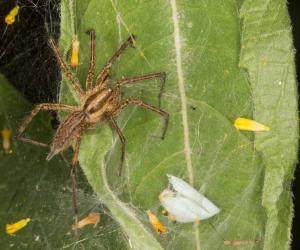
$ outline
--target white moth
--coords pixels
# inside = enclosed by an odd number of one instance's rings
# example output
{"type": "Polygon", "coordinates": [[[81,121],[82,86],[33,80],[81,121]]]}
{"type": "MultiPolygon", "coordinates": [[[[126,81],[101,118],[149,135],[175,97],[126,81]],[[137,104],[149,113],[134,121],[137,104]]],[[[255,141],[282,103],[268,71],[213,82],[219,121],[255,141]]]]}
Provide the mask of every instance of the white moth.
{"type": "Polygon", "coordinates": [[[211,217],[220,212],[220,209],[214,205],[211,201],[201,194],[190,185],[181,179],[177,177],[171,175],[167,175],[172,189],[168,188],[162,191],[159,197],[160,201],[162,205],[169,213],[170,217],[181,223],[187,223],[207,219],[211,217]]]}

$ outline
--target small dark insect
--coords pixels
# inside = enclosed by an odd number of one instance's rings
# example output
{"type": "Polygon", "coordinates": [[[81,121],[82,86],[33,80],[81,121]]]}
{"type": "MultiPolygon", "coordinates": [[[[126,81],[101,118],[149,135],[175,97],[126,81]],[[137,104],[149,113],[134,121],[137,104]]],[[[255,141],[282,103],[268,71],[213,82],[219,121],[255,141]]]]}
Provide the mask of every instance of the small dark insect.
{"type": "Polygon", "coordinates": [[[112,83],[109,73],[112,66],[126,49],[130,47],[134,47],[135,36],[131,35],[112,56],[106,63],[97,77],[94,85],[95,55],[95,31],[90,29],[90,54],[89,67],[85,84],[86,90],[84,91],[78,81],[73,75],[62,58],[58,48],[52,38],[49,39],[49,44],[52,49],[63,72],[70,82],[80,101],[79,106],[74,106],[63,104],[44,103],[37,105],[25,119],[18,131],[18,137],[20,140],[42,146],[47,146],[49,145],[21,136],[33,118],[40,110],[63,111],[70,113],[59,126],[55,134],[46,159],[49,160],[54,156],[71,146],[72,143],[76,143],[72,160],[70,174],[72,182],[72,188],[73,194],[72,199],[76,217],[77,220],[76,184],[75,171],[77,163],[81,139],[82,135],[86,129],[95,127],[95,125],[108,120],[117,133],[122,144],[120,165],[118,174],[121,175],[125,152],[125,139],[120,128],[118,126],[116,120],[116,116],[124,109],[130,105],[136,105],[157,113],[164,119],[164,124],[161,137],[159,138],[164,139],[168,123],[169,114],[161,109],[146,103],[139,99],[127,99],[123,100],[121,97],[121,87],[143,81],[156,79],[161,81],[160,90],[158,97],[158,105],[160,108],[160,101],[164,87],[166,76],[164,72],[148,74],[129,78],[116,81],[113,88],[109,87],[112,83]]]}

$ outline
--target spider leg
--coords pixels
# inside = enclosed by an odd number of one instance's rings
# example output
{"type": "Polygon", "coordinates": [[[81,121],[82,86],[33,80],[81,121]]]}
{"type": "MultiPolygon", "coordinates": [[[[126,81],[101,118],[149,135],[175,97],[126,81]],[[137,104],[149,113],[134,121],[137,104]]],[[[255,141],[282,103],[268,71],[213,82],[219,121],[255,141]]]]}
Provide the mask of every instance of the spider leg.
{"type": "Polygon", "coordinates": [[[107,76],[103,82],[99,85],[96,86],[91,89],[92,90],[90,91],[95,93],[102,89],[106,89],[107,87],[112,81],[111,77],[108,75],[107,76]]]}
{"type": "Polygon", "coordinates": [[[161,81],[160,90],[160,91],[158,95],[158,106],[160,109],[161,105],[161,98],[164,90],[166,77],[166,73],[164,72],[160,72],[158,73],[153,73],[135,77],[130,78],[121,80],[116,83],[117,88],[119,88],[123,85],[127,85],[132,84],[138,82],[146,81],[147,80],[158,79],[161,81]]]}
{"type": "Polygon", "coordinates": [[[78,221],[78,213],[77,200],[76,185],[77,187],[76,176],[76,170],[78,159],[79,152],[81,141],[81,139],[82,131],[78,137],[77,137],[75,145],[74,153],[72,159],[70,174],[72,185],[72,201],[74,210],[75,218],[75,225],[77,225],[78,221]]]}
{"type": "Polygon", "coordinates": [[[124,163],[125,151],[125,138],[115,119],[113,117],[109,117],[111,123],[113,127],[116,131],[119,137],[121,144],[122,144],[121,153],[120,165],[119,168],[118,175],[121,176],[123,164],[124,163]]]}
{"type": "Polygon", "coordinates": [[[68,105],[60,104],[48,103],[44,103],[42,104],[38,104],[24,120],[19,129],[17,133],[17,139],[21,140],[22,141],[31,143],[37,145],[46,147],[48,146],[47,144],[36,141],[29,138],[23,137],[22,135],[26,128],[30,123],[34,117],[35,116],[37,115],[40,110],[52,110],[61,111],[72,112],[78,109],[76,108],[78,107],[68,105]]]}
{"type": "Polygon", "coordinates": [[[21,136],[17,136],[17,139],[24,142],[33,144],[39,146],[45,147],[49,147],[49,145],[45,143],[42,143],[38,141],[25,137],[21,136]]]}
{"type": "Polygon", "coordinates": [[[79,82],[78,81],[73,75],[63,60],[58,48],[55,43],[52,37],[49,40],[49,45],[53,51],[60,66],[62,70],[65,75],[69,80],[70,81],[73,88],[76,92],[80,99],[81,100],[83,99],[84,95],[84,93],[80,86],[79,82]]]}
{"type": "Polygon", "coordinates": [[[90,56],[89,67],[86,82],[86,90],[88,90],[92,89],[93,85],[92,87],[93,82],[95,66],[95,30],[91,29],[93,30],[89,30],[90,38],[90,56]]]}
{"type": "Polygon", "coordinates": [[[168,125],[169,118],[169,114],[159,108],[153,106],[146,103],[141,100],[137,99],[128,99],[125,101],[121,102],[117,109],[114,111],[113,115],[115,115],[125,108],[131,104],[134,105],[136,105],[154,112],[160,114],[164,120],[164,123],[161,136],[159,136],[159,138],[164,139],[168,125]]]}
{"type": "Polygon", "coordinates": [[[130,47],[134,47],[135,36],[133,35],[131,35],[119,48],[112,56],[107,62],[103,68],[100,73],[97,77],[96,82],[96,86],[99,85],[101,85],[106,78],[112,66],[120,56],[126,49],[130,47]]]}

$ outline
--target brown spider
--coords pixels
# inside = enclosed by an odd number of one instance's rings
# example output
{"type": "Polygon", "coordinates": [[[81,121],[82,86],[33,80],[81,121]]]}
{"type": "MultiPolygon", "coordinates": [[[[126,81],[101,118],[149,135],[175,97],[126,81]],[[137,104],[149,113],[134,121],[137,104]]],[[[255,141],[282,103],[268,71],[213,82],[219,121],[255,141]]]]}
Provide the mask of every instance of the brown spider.
{"type": "Polygon", "coordinates": [[[70,176],[71,175],[73,196],[72,197],[76,217],[77,219],[76,184],[75,171],[77,163],[81,138],[84,131],[89,128],[94,128],[96,124],[108,120],[117,133],[122,144],[120,165],[118,174],[121,175],[122,167],[124,161],[125,147],[125,139],[120,128],[118,126],[115,117],[125,108],[129,105],[136,105],[157,113],[163,117],[164,123],[162,134],[160,138],[164,138],[168,124],[169,114],[161,109],[148,104],[138,99],[131,99],[121,100],[121,87],[127,85],[147,80],[158,79],[161,81],[160,92],[158,96],[159,108],[160,106],[160,101],[164,86],[166,75],[165,73],[155,73],[143,75],[121,80],[116,82],[114,88],[110,88],[111,80],[109,73],[112,66],[124,51],[130,47],[134,47],[135,37],[132,35],[127,39],[106,63],[96,79],[95,86],[93,86],[95,63],[95,31],[90,29],[90,59],[86,82],[86,92],[82,89],[78,81],[73,75],[63,60],[58,48],[52,38],[49,39],[49,44],[54,52],[60,67],[67,78],[68,78],[80,101],[80,105],[76,106],[63,104],[45,103],[37,105],[25,119],[18,131],[18,138],[23,141],[43,146],[49,145],[21,136],[33,118],[40,110],[63,111],[70,113],[59,126],[56,132],[48,154],[46,159],[49,160],[57,154],[68,148],[71,144],[75,142],[75,147],[71,165],[70,176]]]}

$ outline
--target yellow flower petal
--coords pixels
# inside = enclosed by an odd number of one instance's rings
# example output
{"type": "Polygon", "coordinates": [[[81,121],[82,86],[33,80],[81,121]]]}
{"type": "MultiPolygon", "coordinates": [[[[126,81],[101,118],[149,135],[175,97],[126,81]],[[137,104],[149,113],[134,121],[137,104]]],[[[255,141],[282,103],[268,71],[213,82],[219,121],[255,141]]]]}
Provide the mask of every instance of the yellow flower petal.
{"type": "Polygon", "coordinates": [[[70,61],[71,65],[71,66],[75,67],[79,65],[79,49],[80,43],[78,39],[77,35],[75,35],[73,40],[72,43],[72,44],[71,63],[70,61]]]}
{"type": "Polygon", "coordinates": [[[9,15],[16,16],[18,14],[19,10],[20,7],[17,5],[9,12],[9,15]]]}
{"type": "Polygon", "coordinates": [[[20,8],[17,4],[9,13],[5,18],[5,23],[8,25],[10,25],[14,23],[15,21],[15,17],[18,15],[19,9],[20,8]]]}
{"type": "Polygon", "coordinates": [[[7,15],[5,18],[5,23],[8,25],[10,25],[14,23],[15,21],[15,17],[10,15],[7,15]]]}
{"type": "Polygon", "coordinates": [[[6,233],[11,235],[18,231],[24,227],[28,224],[28,221],[29,223],[31,219],[29,218],[25,218],[27,219],[23,219],[13,224],[6,224],[6,233]]]}
{"type": "Polygon", "coordinates": [[[12,152],[11,147],[11,140],[10,142],[11,135],[11,133],[12,135],[11,130],[10,130],[6,128],[5,128],[1,131],[2,139],[3,137],[3,142],[2,144],[3,148],[6,153],[10,153],[12,152]]]}
{"type": "Polygon", "coordinates": [[[100,219],[100,214],[98,213],[92,213],[94,212],[91,213],[86,217],[81,220],[75,225],[72,226],[73,231],[74,230],[79,229],[89,224],[94,224],[94,227],[99,223],[100,219]]]}
{"type": "Polygon", "coordinates": [[[155,230],[160,234],[162,234],[166,232],[166,228],[152,212],[151,210],[147,210],[146,212],[148,216],[150,222],[155,230]]]}
{"type": "Polygon", "coordinates": [[[234,125],[237,129],[241,130],[250,131],[257,131],[255,132],[262,131],[269,131],[270,129],[270,128],[262,124],[250,119],[244,118],[237,118],[234,123],[234,125]]]}
{"type": "Polygon", "coordinates": [[[11,131],[9,129],[5,128],[1,131],[1,133],[3,138],[10,138],[11,136],[11,131]]]}

